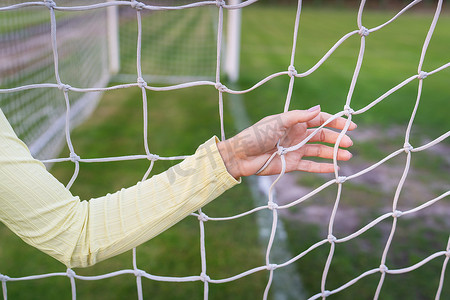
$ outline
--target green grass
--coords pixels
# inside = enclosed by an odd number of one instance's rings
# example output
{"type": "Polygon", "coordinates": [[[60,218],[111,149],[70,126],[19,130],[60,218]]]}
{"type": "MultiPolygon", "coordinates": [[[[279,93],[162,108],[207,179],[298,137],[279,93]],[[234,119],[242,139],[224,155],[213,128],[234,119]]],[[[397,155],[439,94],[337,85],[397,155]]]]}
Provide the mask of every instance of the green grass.
{"type": "MultiPolygon", "coordinates": [[[[33,35],[33,28],[41,26],[41,28],[47,27],[50,31],[50,13],[47,7],[43,6],[29,6],[29,7],[11,10],[1,11],[0,15],[2,19],[2,25],[0,28],[0,34],[16,34],[22,30],[25,29],[21,34],[26,36],[33,35]]],[[[61,19],[65,19],[69,18],[75,14],[73,12],[55,11],[55,17],[57,21],[61,19]]]]}
{"type": "MultiPolygon", "coordinates": [[[[407,13],[386,27],[369,35],[366,39],[366,49],[363,64],[351,105],[355,110],[363,107],[408,77],[416,74],[422,45],[432,18],[430,13],[407,13]]],[[[241,82],[243,87],[247,88],[266,76],[276,72],[286,70],[289,64],[295,15],[295,10],[290,7],[267,7],[258,6],[243,11],[241,82]]],[[[350,83],[359,49],[360,39],[358,34],[345,41],[327,61],[318,70],[308,77],[296,79],[290,109],[307,108],[320,103],[323,109],[332,113],[342,110],[350,83]]],[[[309,69],[345,34],[356,29],[356,10],[348,10],[314,9],[306,7],[302,12],[295,62],[295,66],[298,72],[303,72],[309,69]]],[[[450,70],[446,69],[438,74],[428,77],[425,82],[421,105],[416,118],[416,124],[429,130],[440,128],[445,124],[449,125],[446,110],[441,108],[448,107],[448,93],[445,88],[450,74],[450,70]]],[[[355,116],[356,122],[386,126],[393,124],[404,124],[410,117],[417,91],[417,80],[413,82],[361,116],[355,116]]],[[[279,112],[283,110],[289,78],[285,76],[273,80],[267,84],[244,96],[248,111],[254,121],[269,113],[279,112]]],[[[444,41],[449,38],[450,17],[442,15],[430,44],[423,69],[429,71],[448,62],[448,49],[444,41]]],[[[364,25],[369,28],[387,21],[394,13],[385,11],[379,12],[365,11],[363,19],[364,25]]]]}
{"type": "MultiPolygon", "coordinates": [[[[167,156],[193,153],[199,143],[218,133],[218,119],[216,111],[216,90],[212,88],[196,88],[172,92],[168,95],[161,93],[149,93],[149,144],[152,152],[167,156]]],[[[142,133],[142,111],[140,89],[129,89],[107,93],[92,118],[73,132],[73,141],[77,153],[83,157],[93,157],[144,153],[142,133]]],[[[234,221],[214,223],[206,222],[207,271],[211,278],[225,278],[263,264],[262,252],[257,239],[257,231],[255,217],[251,216],[234,221]]],[[[199,275],[201,271],[199,245],[199,226],[196,218],[190,216],[172,228],[138,248],[138,266],[154,275],[180,276],[199,275]]],[[[84,199],[99,196],[136,183],[143,175],[149,163],[143,160],[121,163],[82,164],[80,174],[72,189],[73,193],[84,199]]],[[[3,274],[14,277],[65,270],[62,265],[31,247],[26,246],[5,228],[1,226],[2,242],[0,257],[0,269],[3,274]]],[[[136,285],[134,276],[124,275],[119,277],[92,282],[77,281],[77,296],[81,299],[123,299],[136,298],[136,285]]],[[[8,295],[10,299],[29,299],[38,294],[40,298],[51,299],[70,298],[69,282],[67,278],[52,278],[27,282],[8,283],[8,295]]],[[[256,295],[262,295],[267,274],[261,272],[235,282],[210,286],[210,299],[248,299],[256,295]]],[[[186,294],[192,299],[203,298],[203,286],[201,282],[176,284],[155,282],[143,279],[144,295],[153,299],[186,299],[186,294]]],[[[243,183],[207,206],[204,211],[211,216],[227,216],[250,209],[252,204],[248,187],[243,183]]],[[[75,270],[78,274],[95,275],[132,267],[131,251],[88,268],[75,270]]],[[[73,169],[73,165],[64,163],[53,166],[52,173],[63,182],[69,181],[73,169]]],[[[155,164],[153,175],[166,169],[172,164],[160,161],[155,164]]],[[[227,114],[227,126],[231,127],[231,117],[227,114]]]]}
{"type": "MultiPolygon", "coordinates": [[[[363,63],[351,105],[357,111],[411,75],[416,74],[422,45],[432,18],[432,12],[411,11],[378,32],[371,33],[366,39],[366,49],[363,63]]],[[[270,74],[288,69],[290,57],[295,11],[292,7],[257,6],[243,11],[243,28],[241,60],[241,86],[246,89],[270,74]]],[[[309,77],[296,78],[290,109],[305,109],[320,103],[324,111],[335,113],[343,109],[359,49],[360,37],[356,35],[345,41],[325,63],[309,77]]],[[[353,117],[361,130],[376,127],[380,134],[375,139],[355,144],[352,149],[354,157],[350,163],[357,171],[374,163],[403,146],[404,138],[383,136],[392,128],[405,130],[416,100],[418,81],[413,81],[364,114],[353,117]]],[[[356,28],[356,10],[336,10],[305,7],[302,12],[295,62],[295,67],[299,73],[310,69],[340,37],[356,28]]],[[[449,229],[444,216],[401,219],[387,260],[388,267],[392,269],[409,266],[446,247],[449,229]]],[[[392,221],[388,219],[352,241],[337,246],[326,284],[327,289],[332,290],[370,269],[378,267],[392,221]]],[[[450,127],[448,116],[448,81],[450,69],[425,78],[420,106],[414,123],[411,144],[417,146],[446,132],[450,127]]],[[[409,191],[401,194],[399,205],[402,210],[416,206],[448,190],[449,164],[440,157],[426,151],[413,154],[411,174],[407,180],[409,191]],[[420,188],[414,196],[414,189],[421,185],[430,186],[427,197],[420,188]]],[[[391,208],[395,188],[386,192],[373,186],[349,181],[344,184],[338,216],[349,209],[356,209],[356,224],[352,229],[335,226],[334,233],[339,237],[352,233],[391,208]]],[[[289,210],[295,215],[310,205],[328,209],[329,213],[324,219],[310,222],[296,218],[285,218],[291,252],[296,255],[327,236],[327,225],[336,196],[336,187],[332,186],[303,204],[289,210]]],[[[380,299],[432,299],[436,291],[443,260],[441,256],[410,274],[387,276],[380,299]]],[[[283,110],[289,79],[286,75],[273,80],[243,96],[249,114],[253,122],[268,114],[278,113],[283,110]]],[[[320,292],[321,277],[330,247],[326,243],[294,264],[301,275],[308,297],[320,292]]],[[[423,69],[429,71],[450,61],[445,41],[450,38],[450,15],[444,14],[439,21],[429,47],[423,69]]],[[[353,286],[331,297],[338,299],[372,299],[379,279],[379,273],[363,279],[353,286]]],[[[386,21],[395,13],[384,11],[365,11],[362,23],[369,29],[386,21]]],[[[331,178],[299,173],[299,184],[312,190],[331,178]]],[[[404,165],[405,157],[401,155],[386,164],[393,167],[404,165]]],[[[398,182],[403,168],[393,169],[389,181],[398,182]]],[[[444,284],[443,298],[450,293],[448,285],[444,284]]]]}
{"type": "MultiPolygon", "coordinates": [[[[341,244],[337,244],[326,285],[328,290],[336,289],[366,271],[379,267],[381,254],[384,246],[382,233],[377,228],[373,228],[354,240],[341,244]]],[[[430,248],[444,248],[448,233],[432,229],[416,220],[401,220],[398,224],[397,234],[393,241],[388,260],[390,269],[399,268],[412,265],[424,259],[423,253],[432,254],[430,248]],[[410,236],[404,234],[410,231],[412,225],[416,229],[416,233],[410,236]]],[[[442,268],[443,259],[435,259],[413,272],[399,275],[387,275],[381,292],[380,299],[433,299],[437,289],[440,273],[435,271],[442,268]]],[[[296,265],[302,276],[304,285],[307,289],[309,297],[320,292],[320,282],[325,263],[330,250],[330,244],[324,244],[306,256],[296,265]]],[[[317,226],[306,223],[297,223],[287,222],[287,229],[291,251],[298,252],[305,250],[311,245],[318,241],[317,237],[322,234],[317,226]]],[[[375,273],[362,279],[350,287],[334,295],[332,299],[354,299],[356,294],[358,299],[372,299],[380,277],[380,273],[375,273]]],[[[443,300],[449,292],[448,286],[444,283],[443,300]]],[[[390,222],[385,221],[380,224],[388,226],[390,222]]]]}
{"type": "MultiPolygon", "coordinates": [[[[150,152],[165,156],[193,153],[198,144],[219,132],[217,93],[212,86],[162,93],[148,92],[150,152]]],[[[419,12],[406,14],[389,26],[367,37],[365,58],[352,103],[354,109],[361,108],[406,78],[416,73],[422,43],[432,18],[431,13],[419,12]]],[[[106,93],[93,117],[73,132],[75,151],[82,157],[100,157],[143,153],[142,104],[140,90],[135,88],[106,93]]],[[[295,11],[292,7],[253,6],[243,9],[243,20],[240,86],[246,88],[272,73],[288,69],[295,11]]],[[[263,264],[262,252],[257,239],[257,230],[254,215],[233,221],[206,223],[207,273],[213,279],[228,277],[263,264]]],[[[323,110],[333,113],[342,110],[359,49],[359,36],[354,36],[345,42],[322,67],[310,76],[296,79],[290,108],[308,108],[320,102],[323,110]]],[[[138,267],[156,275],[182,276],[200,274],[199,234],[198,221],[191,216],[138,248],[138,267]]],[[[299,72],[309,69],[344,34],[356,29],[356,10],[313,9],[305,7],[302,14],[295,66],[299,72]]],[[[442,219],[431,220],[424,219],[401,219],[388,262],[390,268],[408,266],[445,247],[449,225],[442,219]]],[[[390,220],[386,220],[354,241],[338,245],[327,281],[327,289],[334,289],[368,269],[377,268],[386,239],[385,231],[390,225],[390,220]]],[[[83,198],[97,197],[135,183],[140,180],[148,166],[148,161],[83,164],[72,191],[83,198]]],[[[0,272],[12,277],[61,271],[65,268],[53,259],[26,245],[1,225],[0,272]]],[[[448,80],[450,73],[448,69],[425,79],[423,95],[414,127],[433,139],[448,130],[448,80]]],[[[437,277],[443,259],[436,259],[408,275],[387,276],[381,299],[422,299],[431,297],[437,288],[437,277]]],[[[415,80],[363,115],[354,117],[361,128],[375,126],[386,128],[394,125],[406,127],[416,97],[417,85],[415,80]]],[[[252,121],[283,110],[289,78],[285,76],[273,80],[242,97],[252,121]]],[[[81,299],[136,299],[135,276],[124,275],[91,283],[77,280],[77,296],[81,299]]],[[[24,282],[7,283],[9,299],[70,299],[70,287],[68,278],[51,278],[24,282]]],[[[344,187],[342,206],[369,208],[360,217],[358,227],[377,217],[386,203],[392,203],[392,196],[383,200],[383,194],[368,187],[348,182],[344,187]]],[[[231,283],[210,285],[210,299],[260,299],[263,292],[268,274],[261,272],[231,283]]],[[[144,297],[154,299],[202,299],[203,286],[200,282],[176,284],[156,282],[143,279],[144,297]]],[[[322,272],[329,249],[327,243],[295,263],[309,295],[319,292],[322,272]]],[[[253,205],[246,184],[234,188],[205,208],[207,215],[226,216],[249,210],[253,205]]],[[[291,252],[295,255],[325,236],[323,228],[311,223],[285,220],[291,252]]],[[[170,42],[158,62],[149,60],[154,38],[171,40],[175,35],[166,35],[166,27],[151,27],[144,17],[143,71],[157,69],[177,55],[170,42]]],[[[450,17],[445,14],[439,22],[425,61],[424,70],[428,71],[448,62],[448,48],[450,17]]],[[[420,169],[426,183],[434,173],[448,179],[448,165],[438,158],[430,160],[426,153],[413,156],[414,168],[420,169]]],[[[332,298],[337,299],[371,299],[380,274],[374,274],[332,298]]],[[[89,268],[76,270],[78,274],[91,275],[131,268],[131,251],[89,268]]],[[[354,150],[367,164],[387,155],[387,149],[402,147],[402,141],[394,140],[394,145],[380,145],[372,141],[353,146],[354,150]]],[[[192,18],[186,21],[176,20],[170,26],[185,28],[176,35],[185,40],[188,26],[199,29],[207,23],[204,19],[192,18]]],[[[366,11],[362,22],[369,28],[386,20],[394,13],[366,11]]],[[[66,184],[73,173],[73,163],[61,163],[54,166],[52,173],[66,184]]],[[[321,193],[310,201],[323,205],[334,203],[335,187],[321,193]]],[[[122,59],[123,72],[135,73],[135,52],[122,59]]],[[[324,178],[304,175],[301,184],[314,189],[324,178]]],[[[174,163],[157,161],[152,174],[164,171],[174,163]]],[[[135,21],[122,23],[130,36],[136,35],[135,21]]],[[[228,135],[233,132],[232,117],[226,110],[225,125],[228,135]]],[[[121,51],[129,49],[122,38],[121,51]]],[[[448,285],[444,285],[444,296],[449,294],[448,285]]],[[[193,62],[198,59],[199,53],[194,53],[193,62]]]]}
{"type": "MultiPolygon", "coordinates": [[[[207,76],[212,78],[215,73],[215,60],[216,51],[215,30],[212,25],[216,21],[210,7],[205,7],[197,9],[185,11],[155,12],[147,12],[142,15],[142,39],[152,43],[143,43],[141,51],[142,55],[142,70],[143,74],[166,76],[170,75],[181,76],[207,76]]],[[[137,21],[133,14],[121,21],[120,37],[121,43],[121,74],[136,74],[137,21]]]]}
{"type": "Polygon", "coordinates": [[[3,34],[4,33],[17,32],[18,29],[22,29],[25,27],[30,27],[44,24],[50,21],[50,14],[46,6],[41,8],[31,8],[19,10],[13,10],[1,12],[3,26],[0,27],[0,33],[3,34]]]}

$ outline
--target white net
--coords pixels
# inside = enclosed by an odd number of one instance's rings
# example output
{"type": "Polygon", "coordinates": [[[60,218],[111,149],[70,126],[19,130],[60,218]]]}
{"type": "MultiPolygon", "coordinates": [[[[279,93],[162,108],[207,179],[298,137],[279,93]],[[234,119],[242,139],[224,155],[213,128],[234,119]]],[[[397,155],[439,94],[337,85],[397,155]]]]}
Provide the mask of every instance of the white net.
{"type": "MultiPolygon", "coordinates": [[[[221,83],[221,54],[223,19],[223,10],[228,9],[244,8],[257,1],[252,0],[231,6],[222,1],[207,1],[175,6],[154,6],[135,1],[113,1],[82,6],[66,6],[52,1],[32,2],[0,7],[2,12],[12,12],[35,8],[47,8],[50,13],[50,25],[46,24],[46,45],[51,44],[54,59],[51,63],[56,69],[56,77],[45,76],[40,72],[35,72],[41,76],[30,81],[30,85],[14,86],[14,76],[0,91],[4,97],[13,97],[19,93],[31,92],[38,93],[43,86],[46,92],[53,93],[63,111],[67,109],[68,113],[64,120],[67,144],[70,151],[70,157],[59,159],[47,159],[46,162],[71,161],[75,164],[75,171],[68,185],[68,189],[77,178],[80,163],[96,161],[101,162],[135,159],[149,159],[153,162],[159,159],[179,159],[179,157],[163,158],[150,153],[147,138],[147,91],[165,91],[200,85],[214,86],[218,91],[222,138],[226,138],[223,122],[223,93],[240,94],[249,92],[280,76],[289,76],[290,80],[284,111],[289,110],[294,81],[313,73],[332,55],[335,50],[351,36],[360,35],[360,50],[348,94],[341,111],[335,114],[330,120],[343,116],[349,118],[336,143],[333,162],[337,168],[337,151],[340,140],[346,132],[353,116],[361,114],[382,102],[391,94],[412,82],[419,81],[416,102],[404,138],[404,146],[388,155],[376,163],[353,174],[344,177],[337,170],[334,178],[305,195],[298,195],[298,199],[282,206],[274,202],[272,190],[277,184],[279,178],[284,177],[284,170],[270,187],[267,204],[230,217],[217,217],[207,216],[201,211],[193,215],[197,217],[200,224],[201,273],[183,277],[157,276],[138,268],[134,251],[132,268],[95,276],[80,276],[70,269],[65,272],[15,278],[0,274],[5,299],[7,298],[7,282],[27,280],[56,276],[67,276],[70,280],[72,288],[72,297],[76,299],[76,287],[75,280],[95,280],[133,273],[136,277],[139,300],[143,298],[141,277],[156,281],[179,282],[201,281],[204,285],[204,299],[208,298],[209,285],[231,282],[258,272],[268,272],[269,279],[263,295],[264,300],[268,298],[274,275],[274,271],[300,261],[306,255],[315,249],[329,244],[329,254],[324,266],[320,290],[309,299],[325,298],[348,288],[365,277],[379,272],[379,282],[374,295],[376,300],[379,296],[387,275],[407,273],[418,269],[433,260],[442,259],[442,266],[440,278],[436,285],[436,293],[427,297],[440,299],[444,284],[445,274],[450,255],[450,238],[445,248],[421,259],[418,263],[391,270],[386,262],[397,227],[398,220],[406,216],[412,216],[416,213],[441,201],[450,195],[450,191],[446,191],[438,196],[410,209],[402,211],[398,210],[398,201],[410,168],[411,158],[415,153],[424,151],[450,137],[450,130],[428,143],[415,147],[411,146],[410,137],[411,130],[419,103],[425,78],[450,67],[450,61],[435,69],[426,71],[422,69],[428,46],[441,12],[442,0],[437,2],[434,18],[424,42],[416,73],[411,75],[366,106],[356,110],[352,109],[352,96],[363,61],[366,37],[387,26],[420,1],[412,1],[390,20],[373,28],[365,28],[362,19],[366,1],[361,2],[357,20],[358,27],[344,36],[310,69],[301,73],[296,71],[294,62],[302,3],[299,1],[296,15],[291,59],[286,59],[288,70],[272,74],[245,90],[231,90],[221,83]],[[60,12],[71,13],[75,11],[92,12],[101,12],[108,6],[114,5],[134,9],[137,25],[136,39],[137,45],[137,82],[104,88],[95,82],[87,82],[71,81],[63,76],[62,52],[57,53],[56,41],[64,38],[64,29],[55,16],[60,12]],[[214,7],[217,13],[217,49],[215,73],[215,81],[192,81],[181,84],[158,87],[146,82],[143,73],[141,41],[143,37],[142,16],[143,12],[195,9],[214,7]],[[142,92],[144,112],[144,136],[145,154],[110,158],[86,159],[77,155],[71,142],[69,128],[73,119],[67,117],[76,105],[72,91],[82,94],[131,87],[139,87],[142,92]],[[266,250],[266,260],[264,264],[227,278],[217,279],[209,277],[206,262],[205,237],[205,223],[231,220],[252,214],[263,210],[272,212],[272,226],[269,240],[266,250]],[[379,216],[350,235],[339,237],[334,236],[335,219],[345,184],[362,175],[372,171],[392,158],[402,155],[406,156],[406,162],[392,202],[392,210],[379,216]],[[283,262],[274,263],[270,258],[274,239],[276,235],[279,211],[300,205],[305,201],[323,190],[337,185],[337,193],[332,214],[328,224],[327,236],[313,244],[306,250],[283,262]],[[336,245],[355,239],[384,220],[391,220],[389,236],[385,244],[378,266],[366,266],[368,270],[337,288],[329,290],[327,286],[327,278],[335,253],[336,245]]],[[[298,145],[288,148],[280,147],[272,158],[281,160],[284,166],[284,154],[299,148],[312,137],[314,133],[298,145]]],[[[9,117],[14,126],[24,138],[30,129],[21,129],[19,120],[9,117]]],[[[10,99],[0,103],[6,112],[14,110],[15,105],[10,99]]],[[[30,119],[24,109],[25,119],[30,119]]],[[[143,177],[149,176],[150,170],[143,177]]]]}
{"type": "MultiPolygon", "coordinates": [[[[1,25],[1,42],[0,85],[2,89],[30,85],[28,88],[23,88],[14,93],[0,93],[0,105],[20,138],[28,144],[33,155],[40,159],[52,158],[58,154],[64,141],[64,134],[66,106],[61,100],[64,96],[56,89],[46,87],[58,85],[61,81],[78,87],[105,86],[109,79],[109,72],[107,63],[106,25],[105,10],[86,11],[81,14],[69,14],[61,12],[55,14],[55,25],[58,29],[57,47],[58,55],[57,75],[55,78],[55,62],[53,58],[51,27],[48,12],[36,6],[27,6],[17,10],[6,10],[2,12],[1,25]]],[[[77,124],[90,114],[100,96],[100,93],[81,93],[70,95],[71,114],[70,121],[77,124]]],[[[2,1],[2,9],[22,1],[2,1]]],[[[86,3],[90,1],[71,1],[71,5],[86,3]]],[[[70,1],[61,1],[62,4],[70,1]]]]}
{"type": "MultiPolygon", "coordinates": [[[[151,42],[143,43],[141,49],[141,64],[143,77],[147,82],[176,83],[197,80],[209,80],[214,79],[216,64],[216,35],[217,17],[216,10],[209,6],[200,6],[195,9],[177,10],[141,10],[142,27],[146,29],[141,32],[142,40],[151,42]]],[[[120,19],[120,60],[121,64],[120,73],[116,78],[121,82],[135,80],[136,66],[136,51],[135,46],[137,42],[137,20],[134,12],[126,7],[121,7],[119,11],[120,19]]],[[[189,1],[175,1],[146,1],[147,5],[161,6],[189,4],[189,1]]]]}

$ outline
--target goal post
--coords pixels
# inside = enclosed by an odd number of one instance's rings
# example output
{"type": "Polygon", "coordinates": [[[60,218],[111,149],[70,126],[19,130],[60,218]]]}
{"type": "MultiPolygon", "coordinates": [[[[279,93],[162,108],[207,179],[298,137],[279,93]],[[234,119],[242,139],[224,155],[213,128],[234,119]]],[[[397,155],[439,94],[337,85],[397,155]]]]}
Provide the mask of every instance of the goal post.
{"type": "MultiPolygon", "coordinates": [[[[120,69],[120,59],[119,36],[119,17],[118,12],[119,10],[117,6],[113,5],[108,7],[107,8],[107,22],[108,40],[109,66],[109,70],[111,74],[117,74],[120,69]]],[[[108,0],[109,3],[115,0],[108,0]]]]}
{"type": "MultiPolygon", "coordinates": [[[[232,82],[236,82],[239,78],[240,49],[241,29],[241,9],[230,9],[228,12],[227,41],[226,45],[225,60],[224,68],[229,81],[232,82]]],[[[236,5],[240,3],[240,0],[230,0],[228,5],[236,5]]]]}

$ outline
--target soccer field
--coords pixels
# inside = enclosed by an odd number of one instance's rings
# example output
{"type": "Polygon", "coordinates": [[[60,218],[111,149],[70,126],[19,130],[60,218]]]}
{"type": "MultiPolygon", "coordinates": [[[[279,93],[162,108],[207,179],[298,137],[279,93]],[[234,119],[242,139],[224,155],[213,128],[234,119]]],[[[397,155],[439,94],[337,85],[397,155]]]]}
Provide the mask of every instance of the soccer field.
{"type": "MultiPolygon", "coordinates": [[[[364,59],[350,107],[356,110],[363,107],[410,76],[416,74],[423,43],[432,19],[432,13],[418,10],[408,13],[381,30],[367,35],[364,59]]],[[[351,148],[353,159],[340,164],[342,174],[351,174],[380,160],[394,151],[403,147],[405,131],[416,100],[418,82],[414,81],[363,114],[354,116],[353,120],[360,126],[350,134],[355,143],[351,148]]],[[[292,35],[295,10],[290,8],[256,7],[251,11],[244,11],[241,77],[241,89],[248,88],[266,76],[287,69],[292,47],[292,35]]],[[[345,236],[356,231],[382,214],[392,209],[392,200],[405,163],[405,156],[388,161],[386,167],[377,168],[372,174],[344,184],[342,195],[334,230],[336,236],[345,236]]],[[[320,103],[323,110],[333,114],[343,109],[359,51],[360,37],[356,35],[345,41],[321,67],[310,76],[296,79],[290,109],[305,109],[320,103]]],[[[387,261],[392,269],[413,265],[429,255],[446,247],[450,230],[448,204],[442,203],[411,218],[400,221],[387,261]]],[[[343,35],[355,29],[357,10],[318,9],[305,7],[302,11],[295,61],[297,73],[308,71],[343,35]]],[[[389,233],[391,221],[386,220],[354,240],[337,246],[327,279],[327,290],[335,289],[368,270],[379,266],[382,253],[389,233]]],[[[412,156],[412,167],[399,201],[399,210],[410,208],[444,193],[450,189],[449,162],[449,143],[445,140],[441,145],[424,153],[418,153],[412,156]]],[[[327,235],[328,223],[336,195],[336,188],[324,190],[305,203],[282,213],[288,232],[291,253],[300,253],[327,235]]],[[[424,82],[421,100],[411,136],[412,145],[419,146],[447,132],[450,127],[448,113],[450,109],[449,82],[450,70],[446,69],[424,82]]],[[[386,278],[381,294],[381,299],[424,299],[434,297],[443,260],[437,259],[413,272],[402,275],[391,275],[386,278]]],[[[268,114],[282,112],[290,79],[286,77],[274,79],[243,97],[247,111],[254,121],[268,114]]],[[[329,245],[320,247],[298,261],[296,265],[309,296],[319,292],[322,274],[329,251],[329,245]]],[[[427,52],[423,70],[432,70],[449,62],[450,17],[445,13],[439,21],[427,52]]],[[[304,174],[293,174],[286,183],[281,183],[280,203],[293,201],[285,190],[296,190],[302,196],[333,177],[304,174]]],[[[365,278],[349,288],[333,296],[335,299],[372,299],[379,280],[379,273],[365,278]]],[[[387,11],[366,11],[362,19],[365,27],[371,28],[383,23],[396,13],[387,11]]],[[[445,296],[449,294],[448,284],[444,284],[445,296]]]]}
{"type": "MultiPolygon", "coordinates": [[[[182,155],[194,152],[198,145],[214,135],[220,135],[217,95],[215,87],[197,87],[168,92],[148,92],[150,152],[163,156],[182,155]]],[[[419,10],[408,13],[384,29],[367,36],[365,59],[351,105],[356,111],[408,77],[416,73],[422,45],[432,18],[432,12],[419,10]]],[[[73,131],[72,139],[78,155],[85,157],[104,157],[142,153],[142,97],[138,87],[106,92],[92,118],[73,131]]],[[[246,89],[270,74],[288,69],[295,14],[295,7],[251,6],[243,10],[240,88],[246,89]]],[[[366,113],[354,117],[362,133],[355,132],[354,162],[346,167],[357,169],[379,160],[403,145],[402,138],[416,98],[418,82],[414,81],[366,113]],[[387,131],[398,133],[386,136],[387,131]]],[[[232,221],[206,223],[206,238],[208,275],[215,279],[229,277],[264,264],[264,245],[259,244],[256,217],[252,215],[232,221]]],[[[320,103],[324,111],[335,113],[343,109],[359,48],[360,37],[356,35],[345,42],[322,67],[309,77],[296,79],[290,109],[305,109],[320,103]]],[[[200,275],[199,227],[197,218],[189,217],[172,228],[138,248],[138,267],[152,274],[168,276],[200,275]]],[[[313,66],[340,37],[356,28],[356,9],[322,9],[305,7],[302,14],[295,66],[299,73],[313,66]]],[[[410,266],[432,253],[444,249],[450,230],[448,206],[441,205],[443,213],[403,222],[393,243],[392,267],[410,266]]],[[[369,231],[357,241],[338,247],[327,281],[328,290],[336,288],[368,269],[377,267],[386,238],[386,229],[390,224],[386,221],[380,228],[369,231]]],[[[416,118],[412,140],[419,145],[442,134],[450,128],[449,112],[449,88],[450,68],[425,79],[421,105],[416,118]]],[[[83,164],[72,191],[83,199],[99,196],[133,184],[140,180],[148,167],[147,161],[138,161],[83,164]]],[[[49,257],[26,245],[1,225],[0,272],[11,277],[65,271],[64,266],[49,257]]],[[[339,229],[343,233],[359,228],[382,213],[392,201],[392,188],[380,191],[379,186],[386,183],[355,182],[344,186],[343,215],[354,222],[339,229]]],[[[296,255],[323,237],[329,214],[324,212],[317,221],[304,216],[305,211],[327,210],[335,199],[335,189],[325,191],[312,200],[314,205],[307,204],[282,215],[287,227],[290,251],[296,255]]],[[[412,195],[431,197],[449,189],[450,176],[448,156],[416,153],[409,187],[420,186],[406,193],[405,208],[421,200],[408,198],[412,195]]],[[[433,298],[436,290],[442,259],[438,259],[407,275],[388,276],[380,299],[412,299],[433,298]]],[[[282,112],[286,96],[289,77],[275,78],[261,87],[243,96],[243,102],[250,117],[254,122],[267,115],[282,112]]],[[[91,282],[77,280],[77,296],[81,299],[136,299],[136,276],[123,275],[114,278],[91,282]]],[[[8,283],[8,299],[69,299],[71,290],[68,277],[8,283]]],[[[267,280],[267,272],[259,272],[242,279],[224,284],[210,284],[210,299],[261,299],[267,280]]],[[[150,299],[203,299],[203,283],[162,283],[143,279],[143,295],[150,299]]],[[[254,204],[245,181],[207,206],[204,212],[210,216],[228,216],[249,210],[254,204]]],[[[325,245],[294,264],[301,275],[308,297],[320,291],[320,282],[329,247],[325,245]]],[[[449,62],[450,16],[445,13],[440,19],[425,60],[424,70],[431,70],[449,62]]],[[[81,275],[95,275],[133,267],[131,251],[90,268],[74,270],[81,275]]],[[[372,298],[379,278],[378,274],[361,281],[333,298],[338,299],[368,299],[372,298]]],[[[363,23],[368,28],[389,20],[394,11],[364,11],[363,23]]],[[[329,178],[298,173],[294,179],[305,189],[313,189],[329,178]]],[[[73,163],[58,163],[50,171],[65,184],[73,174],[73,163]]],[[[405,161],[401,158],[390,165],[395,172],[377,174],[385,180],[398,181],[398,166],[405,161]]],[[[232,116],[225,105],[225,126],[228,137],[235,133],[232,116]]],[[[161,173],[174,163],[158,160],[151,174],[161,173]]],[[[133,70],[135,61],[131,60],[122,65],[124,69],[133,70]]],[[[450,294],[450,285],[444,284],[443,299],[450,294]]],[[[195,20],[176,23],[183,28],[195,20]]],[[[443,142],[444,151],[450,147],[449,142],[443,142]]],[[[150,47],[148,39],[142,47],[150,47]]],[[[233,100],[225,94],[225,102],[233,100]]]]}

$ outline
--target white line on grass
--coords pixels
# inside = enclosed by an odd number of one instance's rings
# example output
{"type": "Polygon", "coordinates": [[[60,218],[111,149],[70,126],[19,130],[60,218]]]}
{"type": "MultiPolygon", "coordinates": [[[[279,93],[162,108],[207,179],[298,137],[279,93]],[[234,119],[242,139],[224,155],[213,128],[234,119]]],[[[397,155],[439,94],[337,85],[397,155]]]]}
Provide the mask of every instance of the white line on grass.
{"type": "MultiPolygon", "coordinates": [[[[295,271],[295,266],[291,264],[285,267],[275,270],[271,289],[272,299],[279,300],[304,299],[306,298],[299,274],[295,271]]],[[[275,263],[281,263],[289,260],[293,257],[288,249],[287,234],[284,228],[282,220],[278,219],[277,226],[277,234],[275,235],[274,246],[271,250],[271,260],[275,263]]],[[[229,94],[228,104],[236,130],[241,131],[251,125],[245,108],[242,101],[242,95],[238,94],[229,94]]],[[[268,193],[272,181],[267,176],[249,176],[248,180],[253,198],[256,206],[260,206],[267,205],[268,193]]],[[[259,240],[263,246],[264,254],[266,250],[266,244],[269,239],[272,226],[272,211],[268,210],[262,210],[256,214],[257,218],[259,233],[259,240]]],[[[232,89],[236,89],[237,86],[230,85],[232,89]]],[[[272,198],[276,201],[276,195],[272,198]]]]}

